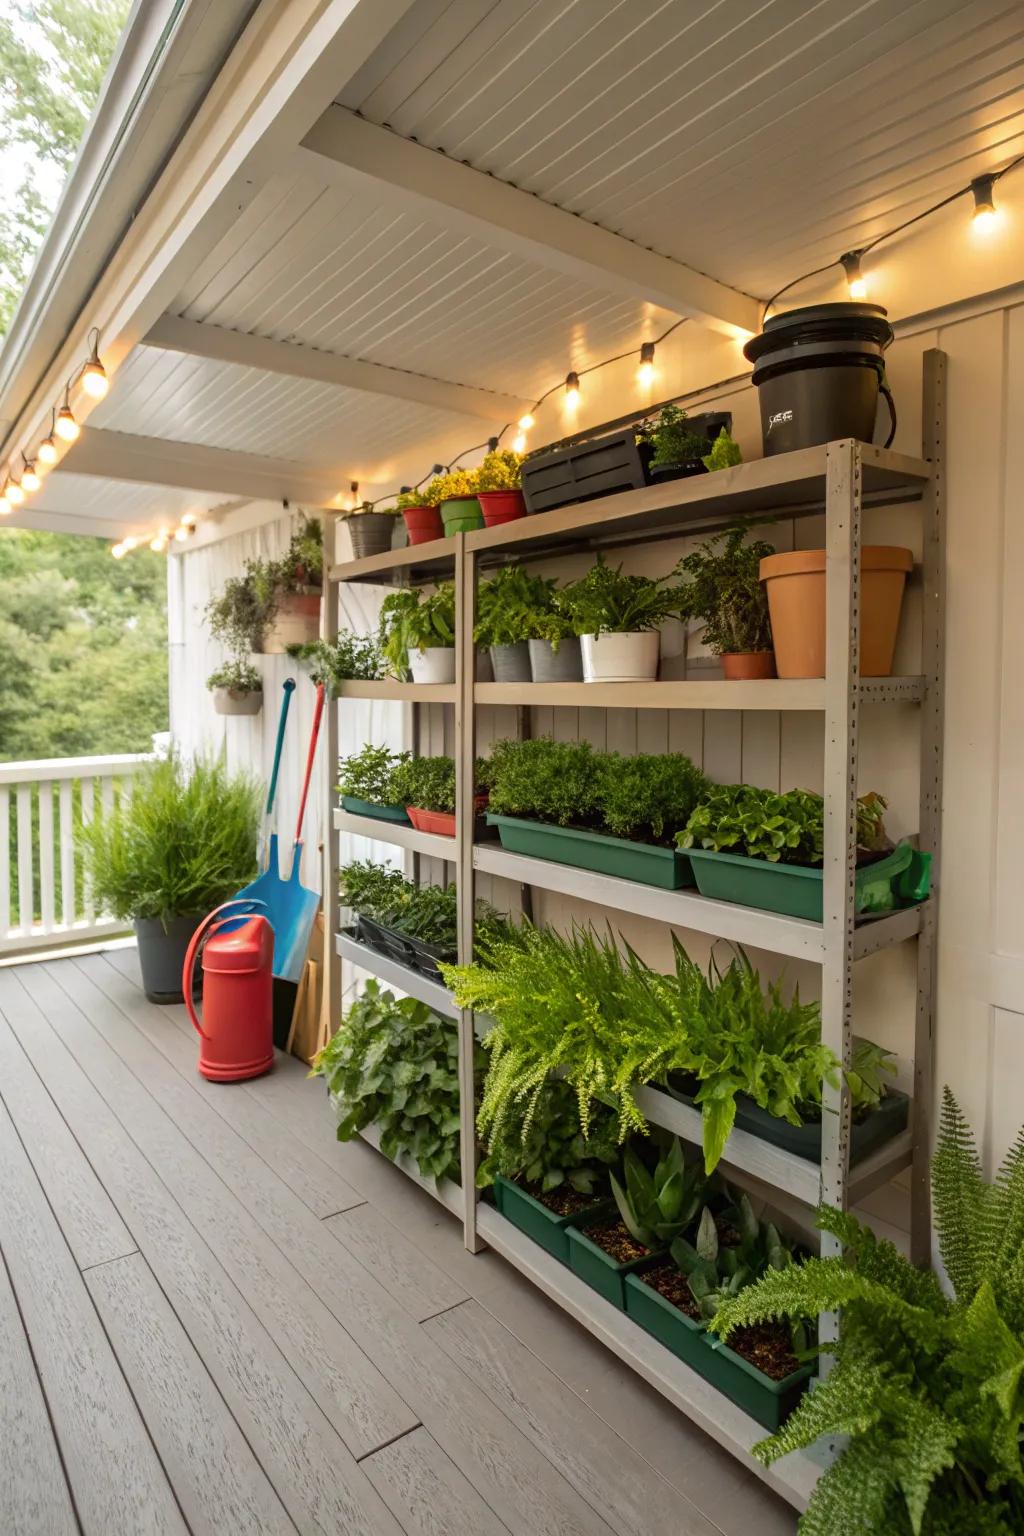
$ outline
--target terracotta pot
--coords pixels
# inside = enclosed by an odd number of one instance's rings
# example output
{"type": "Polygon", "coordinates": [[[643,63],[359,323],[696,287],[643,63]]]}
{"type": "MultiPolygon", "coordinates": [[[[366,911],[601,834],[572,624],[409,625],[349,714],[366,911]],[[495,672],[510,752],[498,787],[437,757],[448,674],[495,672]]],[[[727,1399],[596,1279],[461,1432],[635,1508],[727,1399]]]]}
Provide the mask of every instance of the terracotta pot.
{"type": "MultiPolygon", "coordinates": [[[[825,634],[825,550],[819,549],[772,555],[760,561],[760,578],[765,584],[770,613],[777,669],[779,678],[824,677],[826,645],[825,634]]],[[[861,676],[887,676],[891,674],[906,576],[913,567],[913,551],[901,547],[863,546],[861,553],[861,676]]]]}
{"type": "Polygon", "coordinates": [[[286,594],[280,599],[274,621],[265,631],[261,654],[283,654],[289,645],[314,643],[319,637],[321,592],[319,588],[305,592],[295,592],[286,594]]]}
{"type": "Polygon", "coordinates": [[[436,505],[405,508],[402,515],[408,532],[410,545],[415,545],[433,541],[444,537],[444,528],[439,509],[436,505]]]}
{"type": "Polygon", "coordinates": [[[526,513],[525,501],[522,491],[517,488],[498,491],[478,492],[478,498],[486,527],[494,526],[524,517],[526,513]]]}
{"type": "Polygon", "coordinates": [[[726,653],[721,656],[725,680],[762,680],[771,679],[776,676],[774,652],[769,650],[743,653],[726,653]]]}
{"type": "MultiPolygon", "coordinates": [[[[456,834],[456,813],[436,812],[409,806],[405,808],[410,821],[414,827],[425,832],[437,834],[454,838],[456,834]]],[[[474,796],[474,807],[477,815],[481,814],[486,808],[488,801],[488,794],[474,796]]]]}

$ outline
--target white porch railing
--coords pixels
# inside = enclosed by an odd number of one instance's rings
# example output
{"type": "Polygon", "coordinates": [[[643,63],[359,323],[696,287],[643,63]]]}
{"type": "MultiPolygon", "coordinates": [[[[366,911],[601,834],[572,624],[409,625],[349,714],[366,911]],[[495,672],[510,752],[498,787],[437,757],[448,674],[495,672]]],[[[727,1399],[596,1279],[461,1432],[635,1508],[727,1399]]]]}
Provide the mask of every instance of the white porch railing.
{"type": "Polygon", "coordinates": [[[76,854],[75,829],[91,820],[97,803],[109,810],[117,797],[131,793],[132,776],[152,758],[147,754],[118,755],[0,763],[0,956],[4,957],[39,948],[61,945],[117,931],[125,925],[96,908],[76,854]]]}

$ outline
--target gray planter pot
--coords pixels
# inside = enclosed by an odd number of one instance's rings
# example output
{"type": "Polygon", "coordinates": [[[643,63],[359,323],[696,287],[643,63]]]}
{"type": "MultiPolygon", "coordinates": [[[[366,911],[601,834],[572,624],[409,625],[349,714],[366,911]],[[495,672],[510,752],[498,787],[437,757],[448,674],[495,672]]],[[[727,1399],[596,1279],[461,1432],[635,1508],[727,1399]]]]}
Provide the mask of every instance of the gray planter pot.
{"type": "Polygon", "coordinates": [[[395,518],[389,514],[381,513],[364,513],[352,517],[346,520],[351,539],[353,554],[356,559],[385,552],[391,549],[392,541],[395,525],[395,518]]]}
{"type": "Polygon", "coordinates": [[[263,694],[262,689],[242,691],[226,687],[218,687],[213,690],[214,706],[216,713],[227,716],[255,716],[262,710],[263,694]]]}
{"type": "MultiPolygon", "coordinates": [[[[134,924],[145,995],[151,1002],[164,1004],[183,1003],[182,972],[189,943],[203,915],[183,915],[171,919],[166,930],[159,919],[135,919],[134,924]]],[[[201,981],[201,968],[197,965],[195,973],[195,991],[201,981]]]]}
{"type": "Polygon", "coordinates": [[[570,637],[562,640],[557,651],[553,649],[551,642],[539,639],[532,639],[528,642],[532,679],[536,683],[562,682],[581,682],[583,678],[581,651],[579,638],[570,637]]]}
{"type": "Polygon", "coordinates": [[[490,645],[490,650],[495,682],[500,683],[525,682],[531,681],[531,675],[529,649],[526,641],[514,644],[490,645]]]}

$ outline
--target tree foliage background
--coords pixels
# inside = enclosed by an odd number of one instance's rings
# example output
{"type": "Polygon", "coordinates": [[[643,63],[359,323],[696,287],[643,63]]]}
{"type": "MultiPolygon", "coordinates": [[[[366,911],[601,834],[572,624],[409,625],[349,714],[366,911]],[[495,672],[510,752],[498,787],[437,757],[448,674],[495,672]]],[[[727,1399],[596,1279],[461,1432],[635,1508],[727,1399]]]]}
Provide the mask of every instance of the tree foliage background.
{"type": "MultiPolygon", "coordinates": [[[[93,538],[0,528],[0,760],[149,750],[151,733],[167,728],[165,560],[144,550],[115,563],[106,542],[93,538]]],[[[0,336],[5,335],[97,98],[131,0],[0,0],[0,164],[4,176],[0,203],[0,336]]]]}

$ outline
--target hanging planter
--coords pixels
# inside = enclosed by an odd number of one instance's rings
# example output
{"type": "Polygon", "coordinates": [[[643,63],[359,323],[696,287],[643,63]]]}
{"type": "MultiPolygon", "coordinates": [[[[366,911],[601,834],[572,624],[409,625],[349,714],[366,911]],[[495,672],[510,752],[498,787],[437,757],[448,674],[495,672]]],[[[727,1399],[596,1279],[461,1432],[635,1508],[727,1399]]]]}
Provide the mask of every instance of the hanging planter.
{"type": "Polygon", "coordinates": [[[445,531],[439,508],[435,506],[411,506],[403,509],[402,515],[408,532],[410,545],[417,545],[443,538],[445,531]]]}
{"type": "Polygon", "coordinates": [[[212,673],[207,680],[207,687],[212,692],[215,712],[225,716],[256,716],[262,708],[263,698],[262,678],[256,668],[249,662],[237,657],[212,673]]]}
{"type": "Polygon", "coordinates": [[[258,648],[262,654],[285,654],[290,646],[313,644],[319,638],[321,594],[320,588],[308,588],[304,590],[284,593],[278,598],[274,617],[264,631],[262,645],[258,648]]]}
{"type": "Polygon", "coordinates": [[[591,831],[488,812],[487,825],[497,827],[502,847],[513,852],[669,890],[692,887],[696,882],[687,856],[675,849],[636,842],[591,831]]]}
{"type": "Polygon", "coordinates": [[[581,646],[578,637],[569,636],[562,639],[556,649],[550,640],[531,638],[528,642],[530,666],[532,681],[536,683],[567,682],[580,682],[583,678],[581,646]]]}
{"type": "Polygon", "coordinates": [[[350,536],[353,558],[360,559],[387,552],[391,549],[395,523],[395,513],[358,510],[343,520],[350,536]]]}
{"type": "Polygon", "coordinates": [[[656,630],[625,633],[584,634],[580,636],[584,682],[654,681],[657,677],[660,655],[660,633],[656,630]]]}
{"type": "Polygon", "coordinates": [[[262,687],[258,689],[245,691],[227,687],[217,687],[212,690],[215,712],[224,716],[246,716],[250,717],[258,715],[262,709],[263,699],[262,687]]]}
{"type": "MultiPolygon", "coordinates": [[[[825,617],[826,601],[826,551],[821,549],[774,554],[760,560],[760,578],[767,592],[778,674],[782,678],[825,677],[826,661],[825,617]]],[[[913,552],[905,547],[862,546],[860,596],[860,672],[863,677],[891,675],[906,578],[913,567],[913,552]]]]}

